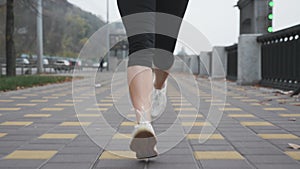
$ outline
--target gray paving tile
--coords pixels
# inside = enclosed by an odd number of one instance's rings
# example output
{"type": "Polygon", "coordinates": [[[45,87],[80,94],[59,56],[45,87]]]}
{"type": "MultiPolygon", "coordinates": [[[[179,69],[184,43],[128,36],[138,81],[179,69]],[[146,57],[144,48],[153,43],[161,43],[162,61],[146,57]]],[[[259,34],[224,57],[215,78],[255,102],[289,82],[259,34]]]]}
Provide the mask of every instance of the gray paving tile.
{"type": "Polygon", "coordinates": [[[63,148],[58,152],[61,154],[80,154],[78,153],[83,154],[96,154],[100,152],[101,150],[100,148],[96,146],[94,147],[87,147],[83,146],[79,147],[73,147],[67,146],[63,148]]]}
{"type": "Polygon", "coordinates": [[[147,167],[149,169],[155,169],[159,168],[168,169],[201,169],[201,167],[197,166],[199,165],[195,163],[193,164],[194,163],[180,164],[173,164],[168,162],[156,161],[152,161],[154,162],[150,162],[147,167]]]}
{"type": "Polygon", "coordinates": [[[200,162],[203,168],[204,169],[252,169],[253,167],[248,163],[244,160],[201,160],[200,162]]]}
{"type": "Polygon", "coordinates": [[[140,160],[128,159],[130,160],[100,160],[96,166],[95,168],[99,169],[110,168],[120,168],[120,169],[124,167],[126,168],[137,169],[144,169],[145,165],[146,165],[145,162],[146,161],[140,160]]]}
{"type": "Polygon", "coordinates": [[[11,167],[20,168],[20,169],[24,167],[24,168],[28,167],[26,168],[37,168],[45,162],[45,160],[0,160],[0,166],[4,168],[9,168],[11,167]]]}
{"type": "Polygon", "coordinates": [[[56,163],[50,162],[46,164],[40,169],[91,169],[89,168],[93,165],[91,163],[87,163],[79,162],[81,163],[76,162],[60,163],[56,163]]]}
{"type": "Polygon", "coordinates": [[[97,159],[98,155],[96,154],[81,154],[79,153],[75,154],[77,153],[71,154],[63,154],[57,153],[59,154],[56,154],[53,158],[49,160],[49,162],[53,162],[57,163],[59,162],[70,163],[75,162],[82,163],[80,162],[92,163],[97,159]]]}
{"type": "Polygon", "coordinates": [[[300,167],[300,163],[298,164],[256,164],[254,165],[258,168],[256,169],[299,169],[300,167]]]}
{"type": "Polygon", "coordinates": [[[246,155],[283,155],[283,152],[280,150],[274,147],[275,148],[254,148],[256,147],[250,148],[245,148],[241,147],[243,148],[237,148],[237,150],[241,153],[239,154],[246,155]]]}
{"type": "Polygon", "coordinates": [[[286,164],[297,164],[297,162],[289,157],[285,155],[245,155],[246,158],[250,161],[255,164],[286,164]]]}

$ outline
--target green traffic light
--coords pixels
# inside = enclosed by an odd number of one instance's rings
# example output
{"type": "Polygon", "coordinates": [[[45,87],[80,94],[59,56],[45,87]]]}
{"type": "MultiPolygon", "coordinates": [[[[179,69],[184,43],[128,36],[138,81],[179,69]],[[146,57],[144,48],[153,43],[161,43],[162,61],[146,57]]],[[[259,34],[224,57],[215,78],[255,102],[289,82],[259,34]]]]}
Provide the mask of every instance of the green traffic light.
{"type": "Polygon", "coordinates": [[[273,14],[269,14],[268,17],[271,21],[273,18],[273,14]]]}
{"type": "Polygon", "coordinates": [[[271,32],[269,33],[273,32],[273,27],[268,27],[268,32],[271,32]]]}
{"type": "Polygon", "coordinates": [[[273,0],[269,2],[269,6],[272,7],[274,7],[274,1],[273,0]]]}

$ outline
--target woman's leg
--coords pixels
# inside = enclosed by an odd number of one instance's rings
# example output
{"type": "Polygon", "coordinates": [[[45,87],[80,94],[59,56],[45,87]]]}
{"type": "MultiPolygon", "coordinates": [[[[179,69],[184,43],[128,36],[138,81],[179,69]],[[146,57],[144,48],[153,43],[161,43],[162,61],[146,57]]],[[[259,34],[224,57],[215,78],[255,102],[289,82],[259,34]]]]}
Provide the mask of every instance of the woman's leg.
{"type": "MultiPolygon", "coordinates": [[[[154,86],[156,89],[160,89],[163,87],[164,83],[168,76],[169,72],[170,69],[173,64],[174,60],[174,56],[173,53],[176,45],[177,39],[168,36],[162,35],[161,36],[160,30],[162,27],[166,28],[171,32],[175,32],[174,37],[178,38],[177,37],[180,29],[181,23],[181,19],[179,23],[177,19],[175,20],[176,24],[172,24],[172,26],[170,26],[168,22],[157,19],[156,26],[156,31],[158,31],[155,37],[155,48],[157,49],[161,49],[166,51],[168,52],[158,52],[153,58],[155,78],[154,86]],[[160,55],[164,54],[164,56],[160,55]],[[164,57],[164,59],[161,58],[164,57]]],[[[189,1],[190,0],[157,0],[156,4],[156,8],[157,12],[178,16],[176,17],[183,18],[189,1]]]]}
{"type": "Polygon", "coordinates": [[[128,38],[129,44],[129,57],[127,73],[129,90],[132,103],[136,111],[137,118],[137,122],[146,121],[151,121],[151,117],[150,113],[151,109],[151,103],[152,97],[151,97],[153,85],[152,84],[152,67],[153,51],[155,40],[154,34],[146,33],[140,34],[140,32],[154,32],[155,28],[155,15],[140,15],[136,13],[149,12],[154,12],[156,7],[155,4],[155,0],[118,0],[118,6],[120,13],[123,18],[123,23],[125,27],[128,38]],[[136,16],[125,17],[126,15],[137,14],[136,16]],[[141,112],[146,113],[141,116],[141,112]]]}

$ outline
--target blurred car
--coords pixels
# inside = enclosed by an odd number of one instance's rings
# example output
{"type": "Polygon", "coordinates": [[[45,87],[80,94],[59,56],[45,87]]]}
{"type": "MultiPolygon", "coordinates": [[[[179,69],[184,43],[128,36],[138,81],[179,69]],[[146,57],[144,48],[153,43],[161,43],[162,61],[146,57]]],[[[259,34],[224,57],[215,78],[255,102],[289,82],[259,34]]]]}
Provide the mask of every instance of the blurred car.
{"type": "Polygon", "coordinates": [[[49,60],[47,58],[43,58],[43,65],[49,65],[49,60]]]}
{"type": "Polygon", "coordinates": [[[30,63],[28,59],[26,58],[17,58],[16,60],[16,64],[21,65],[29,65],[30,63]]]}
{"type": "Polygon", "coordinates": [[[70,71],[71,68],[70,67],[71,63],[69,61],[64,59],[65,60],[58,60],[54,62],[54,70],[57,71],[70,71]]]}
{"type": "Polygon", "coordinates": [[[76,68],[76,69],[81,70],[82,70],[82,66],[81,68],[82,64],[82,61],[78,59],[71,58],[69,59],[68,59],[70,63],[70,69],[72,69],[72,70],[76,68]]]}

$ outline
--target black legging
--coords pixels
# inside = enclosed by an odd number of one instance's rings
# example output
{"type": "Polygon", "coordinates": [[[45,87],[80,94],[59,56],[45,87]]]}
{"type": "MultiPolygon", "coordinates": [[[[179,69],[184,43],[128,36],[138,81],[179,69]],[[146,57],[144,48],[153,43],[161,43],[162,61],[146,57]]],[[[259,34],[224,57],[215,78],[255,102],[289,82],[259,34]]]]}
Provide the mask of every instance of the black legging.
{"type": "MultiPolygon", "coordinates": [[[[129,57],[128,66],[132,66],[137,65],[151,67],[152,69],[152,62],[158,68],[163,70],[167,70],[173,65],[174,59],[173,53],[174,51],[177,39],[171,37],[177,38],[181,24],[181,20],[175,24],[170,24],[166,21],[161,21],[158,23],[164,25],[158,25],[157,22],[158,18],[153,13],[149,13],[149,15],[140,15],[132,16],[137,18],[127,20],[122,18],[127,33],[129,44],[129,57]],[[139,34],[135,34],[135,32],[155,32],[159,27],[163,27],[169,30],[175,34],[171,36],[173,37],[163,35],[159,34],[145,33],[139,34]],[[146,49],[154,49],[159,49],[163,49],[161,50],[143,50],[146,49]],[[163,50],[164,50],[169,52],[161,52],[163,50]],[[159,52],[154,52],[156,51],[161,51],[159,52]]],[[[119,11],[122,17],[133,14],[149,12],[157,12],[164,13],[177,16],[183,19],[189,0],[117,0],[119,11]]]]}

